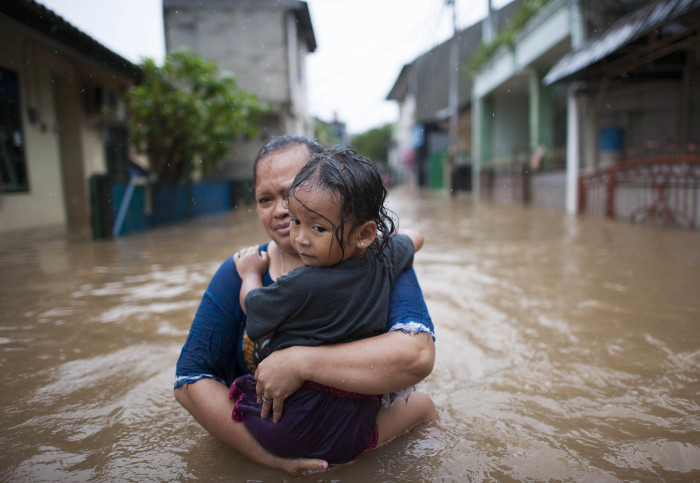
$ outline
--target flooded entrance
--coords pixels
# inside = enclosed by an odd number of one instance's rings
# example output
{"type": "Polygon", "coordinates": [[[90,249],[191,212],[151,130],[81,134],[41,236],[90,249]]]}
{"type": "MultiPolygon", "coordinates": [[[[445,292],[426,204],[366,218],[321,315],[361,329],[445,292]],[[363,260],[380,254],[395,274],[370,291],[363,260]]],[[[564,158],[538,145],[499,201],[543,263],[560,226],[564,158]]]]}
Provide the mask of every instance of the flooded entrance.
{"type": "MultiPolygon", "coordinates": [[[[391,204],[405,226],[423,230],[427,242],[416,258],[416,270],[437,330],[437,357],[434,372],[420,387],[435,399],[440,417],[438,426],[420,429],[364,456],[354,465],[300,481],[363,481],[566,480],[589,481],[644,480],[696,480],[700,478],[700,296],[700,233],[612,222],[604,219],[568,217],[560,211],[529,207],[482,204],[438,194],[400,189],[391,193],[391,204]]],[[[238,248],[267,240],[253,212],[241,211],[106,242],[70,238],[49,230],[0,237],[0,307],[0,365],[2,372],[0,451],[1,481],[176,480],[278,481],[285,475],[252,464],[212,439],[175,401],[171,392],[175,363],[203,291],[218,265],[238,248]]]]}

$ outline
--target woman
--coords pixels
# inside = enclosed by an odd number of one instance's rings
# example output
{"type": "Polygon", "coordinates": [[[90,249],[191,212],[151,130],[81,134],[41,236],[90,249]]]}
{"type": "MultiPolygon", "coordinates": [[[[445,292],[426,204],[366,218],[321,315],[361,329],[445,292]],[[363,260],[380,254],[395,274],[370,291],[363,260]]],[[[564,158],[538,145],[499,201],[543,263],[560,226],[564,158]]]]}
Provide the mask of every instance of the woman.
{"type": "MultiPolygon", "coordinates": [[[[368,394],[384,394],[416,384],[431,372],[434,360],[432,325],[421,295],[414,272],[410,270],[398,277],[391,292],[389,332],[375,337],[343,344],[312,347],[294,346],[271,354],[255,370],[258,396],[263,396],[263,418],[271,413],[276,422],[283,416],[284,400],[308,380],[347,391],[368,394]]],[[[265,451],[245,429],[231,418],[233,403],[228,396],[228,388],[235,378],[248,372],[241,344],[245,320],[239,302],[240,278],[236,272],[233,261],[230,257],[219,268],[204,295],[178,363],[176,372],[175,397],[210,434],[255,462],[291,473],[328,468],[325,461],[305,458],[295,459],[278,458],[265,451]]],[[[258,154],[253,167],[253,181],[258,216],[271,240],[266,247],[270,261],[266,284],[303,264],[291,245],[289,235],[289,216],[286,208],[281,202],[284,191],[314,152],[322,150],[320,145],[307,139],[286,136],[270,141],[258,154]]]]}

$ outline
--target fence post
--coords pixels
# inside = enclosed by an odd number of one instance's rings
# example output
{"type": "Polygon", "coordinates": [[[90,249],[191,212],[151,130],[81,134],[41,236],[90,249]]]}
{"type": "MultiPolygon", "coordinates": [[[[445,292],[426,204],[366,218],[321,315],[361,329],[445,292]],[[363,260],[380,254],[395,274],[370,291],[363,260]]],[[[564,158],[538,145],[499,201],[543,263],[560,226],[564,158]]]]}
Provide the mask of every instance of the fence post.
{"type": "Polygon", "coordinates": [[[614,204],[616,173],[616,169],[611,167],[607,169],[608,175],[608,185],[606,203],[606,216],[610,218],[614,218],[614,204]]]}

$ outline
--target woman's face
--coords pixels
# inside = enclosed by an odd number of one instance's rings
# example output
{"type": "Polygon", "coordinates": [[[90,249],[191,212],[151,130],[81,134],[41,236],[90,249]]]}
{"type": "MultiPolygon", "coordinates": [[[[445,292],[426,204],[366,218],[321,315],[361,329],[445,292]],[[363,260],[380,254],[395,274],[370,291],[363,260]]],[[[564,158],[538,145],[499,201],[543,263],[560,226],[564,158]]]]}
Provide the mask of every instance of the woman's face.
{"type": "Polygon", "coordinates": [[[303,145],[294,145],[271,153],[257,162],[256,173],[255,196],[257,214],[271,240],[275,241],[282,250],[290,254],[294,253],[289,237],[289,216],[287,207],[282,204],[284,190],[290,185],[301,168],[307,163],[311,156],[309,149],[303,145]]]}

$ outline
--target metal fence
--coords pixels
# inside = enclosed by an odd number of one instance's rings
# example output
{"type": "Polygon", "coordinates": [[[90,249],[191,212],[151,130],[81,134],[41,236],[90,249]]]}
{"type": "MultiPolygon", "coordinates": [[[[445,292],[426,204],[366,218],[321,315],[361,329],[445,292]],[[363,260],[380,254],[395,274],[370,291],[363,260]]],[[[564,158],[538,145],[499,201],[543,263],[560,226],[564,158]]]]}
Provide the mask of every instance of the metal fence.
{"type": "Polygon", "coordinates": [[[700,225],[700,156],[691,154],[661,155],[624,161],[593,172],[579,175],[579,213],[590,214],[625,220],[662,226],[676,226],[689,229],[697,229],[700,225]]]}
{"type": "Polygon", "coordinates": [[[242,203],[246,205],[252,203],[247,188],[247,180],[229,180],[174,183],[155,183],[144,177],[133,177],[128,180],[116,180],[107,175],[95,175],[90,179],[91,195],[91,219],[93,238],[98,239],[111,238],[142,231],[162,225],[185,222],[190,219],[230,210],[242,203]]]}
{"type": "Polygon", "coordinates": [[[566,171],[561,169],[541,171],[532,171],[528,165],[519,164],[497,170],[492,168],[482,171],[481,176],[482,193],[485,198],[495,202],[523,204],[530,203],[534,205],[546,206],[564,209],[566,196],[566,171]]]}

